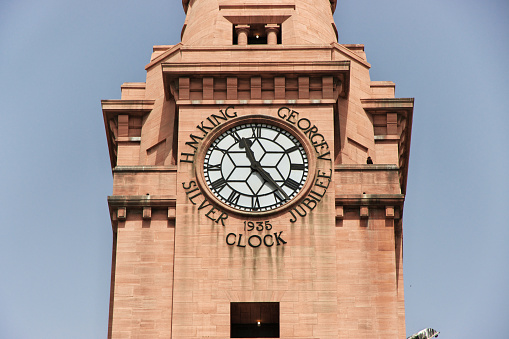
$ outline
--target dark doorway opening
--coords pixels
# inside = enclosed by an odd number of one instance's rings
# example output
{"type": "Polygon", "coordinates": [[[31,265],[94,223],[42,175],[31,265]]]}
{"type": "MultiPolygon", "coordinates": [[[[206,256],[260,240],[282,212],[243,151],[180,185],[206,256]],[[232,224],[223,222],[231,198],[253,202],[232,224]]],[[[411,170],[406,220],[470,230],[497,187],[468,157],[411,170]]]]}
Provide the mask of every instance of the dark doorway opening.
{"type": "Polygon", "coordinates": [[[231,331],[230,338],[279,338],[280,336],[279,315],[280,311],[278,302],[232,302],[230,310],[231,320],[231,331]]]}

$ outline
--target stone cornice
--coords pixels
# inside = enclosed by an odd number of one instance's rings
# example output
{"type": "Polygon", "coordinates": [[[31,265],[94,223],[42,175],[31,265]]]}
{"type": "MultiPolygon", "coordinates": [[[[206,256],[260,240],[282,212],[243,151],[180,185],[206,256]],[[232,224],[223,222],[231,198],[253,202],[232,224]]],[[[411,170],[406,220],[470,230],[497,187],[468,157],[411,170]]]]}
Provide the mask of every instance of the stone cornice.
{"type": "MultiPolygon", "coordinates": [[[[187,12],[189,5],[190,0],[182,0],[182,5],[185,13],[187,14],[187,12]]],[[[330,2],[331,9],[332,13],[334,13],[336,9],[337,5],[337,0],[329,0],[330,2]]]]}
{"type": "Polygon", "coordinates": [[[219,6],[219,10],[236,9],[267,9],[271,10],[278,9],[290,9],[294,10],[296,5],[292,3],[284,4],[248,4],[244,3],[240,4],[232,4],[224,2],[222,4],[220,1],[219,6]]]}
{"type": "Polygon", "coordinates": [[[229,106],[252,105],[307,105],[334,104],[338,101],[335,99],[298,99],[294,100],[177,100],[177,105],[180,106],[208,105],[224,105],[229,106]]]}
{"type": "Polygon", "coordinates": [[[244,75],[268,73],[275,74],[314,74],[330,74],[348,72],[350,69],[350,62],[346,60],[344,61],[322,61],[300,62],[222,62],[188,63],[162,63],[163,73],[176,73],[180,75],[210,75],[214,74],[229,75],[244,75]]]}
{"type": "Polygon", "coordinates": [[[335,171],[398,171],[399,169],[400,168],[396,165],[390,164],[342,164],[338,165],[335,165],[335,171]]]}
{"type": "Polygon", "coordinates": [[[338,96],[347,97],[349,89],[350,65],[350,60],[337,61],[255,62],[196,62],[162,63],[163,80],[166,98],[174,97],[178,105],[185,104],[224,104],[228,100],[235,104],[268,104],[280,100],[282,104],[286,104],[290,101],[304,100],[308,103],[314,104],[335,103],[338,96]],[[313,90],[313,96],[309,95],[313,90]]]}
{"type": "Polygon", "coordinates": [[[175,172],[177,171],[177,167],[176,165],[173,165],[169,166],[117,166],[113,168],[113,172],[115,173],[126,172],[175,172]]]}
{"type": "Polygon", "coordinates": [[[382,113],[388,111],[413,111],[414,103],[414,98],[389,98],[373,99],[361,99],[361,102],[364,109],[365,110],[371,113],[382,113]]]}
{"type": "Polygon", "coordinates": [[[169,207],[175,207],[176,203],[176,196],[168,196],[146,195],[140,195],[138,196],[108,196],[108,203],[110,208],[127,207],[162,207],[160,208],[169,207]]]}
{"type": "Polygon", "coordinates": [[[335,197],[336,205],[347,206],[389,206],[387,205],[396,206],[403,206],[405,195],[403,194],[346,194],[344,195],[336,195],[335,197]]]}
{"type": "Polygon", "coordinates": [[[155,100],[102,100],[101,103],[102,109],[104,114],[113,113],[122,113],[126,112],[133,113],[138,113],[143,114],[151,111],[154,106],[155,100]]]}
{"type": "Polygon", "coordinates": [[[116,233],[118,229],[120,221],[125,221],[130,213],[134,210],[141,211],[143,219],[146,220],[151,218],[153,210],[166,210],[168,221],[172,221],[173,227],[176,215],[176,196],[171,196],[143,195],[141,196],[108,196],[108,203],[112,225],[113,231],[116,233]]]}

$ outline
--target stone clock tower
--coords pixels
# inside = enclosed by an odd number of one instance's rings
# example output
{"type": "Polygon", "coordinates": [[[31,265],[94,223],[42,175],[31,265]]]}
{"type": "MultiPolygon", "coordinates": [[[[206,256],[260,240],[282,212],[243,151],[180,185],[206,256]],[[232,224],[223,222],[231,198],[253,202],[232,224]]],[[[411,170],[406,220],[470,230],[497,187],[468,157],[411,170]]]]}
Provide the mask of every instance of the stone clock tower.
{"type": "Polygon", "coordinates": [[[146,83],[123,83],[121,100],[104,100],[102,106],[113,175],[113,193],[108,199],[114,235],[109,328],[108,338],[323,338],[405,338],[402,250],[402,218],[407,176],[413,105],[413,99],[394,99],[395,84],[387,81],[371,81],[363,45],[344,45],[337,43],[337,31],[333,19],[336,0],[182,0],[186,18],[182,31],[182,42],[172,46],[155,46],[147,71],[146,83]]]}

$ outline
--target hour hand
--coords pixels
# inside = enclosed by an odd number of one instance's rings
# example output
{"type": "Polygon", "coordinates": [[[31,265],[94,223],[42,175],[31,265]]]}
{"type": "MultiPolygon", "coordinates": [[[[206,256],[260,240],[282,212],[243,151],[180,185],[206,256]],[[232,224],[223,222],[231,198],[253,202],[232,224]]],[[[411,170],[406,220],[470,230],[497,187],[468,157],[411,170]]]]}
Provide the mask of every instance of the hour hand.
{"type": "Polygon", "coordinates": [[[246,154],[251,164],[251,167],[255,167],[258,162],[254,159],[254,156],[250,147],[251,147],[252,143],[249,139],[243,138],[240,141],[239,145],[241,148],[245,148],[246,152],[246,154]]]}

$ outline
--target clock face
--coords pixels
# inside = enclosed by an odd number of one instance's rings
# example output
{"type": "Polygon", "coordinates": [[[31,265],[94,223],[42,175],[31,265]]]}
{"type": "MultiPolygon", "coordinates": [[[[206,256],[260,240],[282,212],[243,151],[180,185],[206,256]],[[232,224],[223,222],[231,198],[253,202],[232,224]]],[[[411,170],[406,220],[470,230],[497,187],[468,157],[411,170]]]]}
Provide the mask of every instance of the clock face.
{"type": "Polygon", "coordinates": [[[298,195],[303,187],[308,176],[308,158],[305,150],[297,138],[285,129],[271,124],[261,123],[248,123],[235,126],[223,132],[212,142],[206,151],[203,167],[205,181],[212,193],[224,203],[239,211],[258,212],[270,211],[286,204],[298,195]]]}

